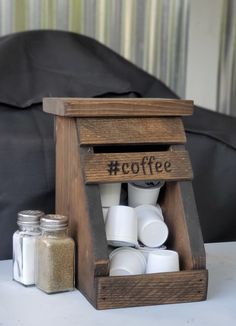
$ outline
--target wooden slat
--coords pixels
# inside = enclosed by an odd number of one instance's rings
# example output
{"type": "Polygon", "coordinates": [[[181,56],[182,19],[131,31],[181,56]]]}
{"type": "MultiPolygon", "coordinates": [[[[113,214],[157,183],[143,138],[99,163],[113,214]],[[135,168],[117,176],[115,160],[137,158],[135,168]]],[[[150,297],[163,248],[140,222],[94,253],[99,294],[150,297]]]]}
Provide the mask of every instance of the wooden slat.
{"type": "Polygon", "coordinates": [[[124,276],[102,277],[96,278],[97,290],[97,296],[96,309],[103,309],[152,305],[201,301],[206,299],[208,278],[208,274],[207,270],[197,270],[195,271],[184,271],[168,273],[151,274],[132,276],[124,276]]]}
{"type": "Polygon", "coordinates": [[[84,164],[85,179],[86,183],[116,182],[120,181],[122,182],[138,180],[154,180],[154,179],[170,181],[177,180],[187,180],[192,179],[192,170],[191,165],[187,151],[180,151],[176,152],[172,151],[162,151],[164,152],[122,153],[109,153],[89,154],[85,155],[84,161],[83,166],[84,164]]]}
{"type": "Polygon", "coordinates": [[[80,143],[82,145],[90,145],[133,144],[169,144],[184,143],[186,142],[186,138],[183,125],[181,118],[175,118],[119,118],[115,119],[111,118],[103,119],[104,118],[84,119],[78,119],[77,121],[80,143]]]}
{"type": "Polygon", "coordinates": [[[193,101],[189,100],[166,99],[123,98],[98,98],[100,99],[92,98],[43,98],[43,111],[50,113],[70,117],[128,117],[173,116],[181,116],[192,115],[193,109],[193,101]]]}

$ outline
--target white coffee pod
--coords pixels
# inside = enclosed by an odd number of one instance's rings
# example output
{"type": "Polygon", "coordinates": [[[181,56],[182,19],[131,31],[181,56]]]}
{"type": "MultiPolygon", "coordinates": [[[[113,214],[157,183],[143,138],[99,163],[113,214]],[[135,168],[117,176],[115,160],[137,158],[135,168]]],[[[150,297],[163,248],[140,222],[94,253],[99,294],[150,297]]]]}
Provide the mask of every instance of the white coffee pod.
{"type": "Polygon", "coordinates": [[[144,274],[146,269],[146,261],[143,255],[137,250],[133,248],[127,247],[121,247],[123,248],[118,248],[110,253],[110,276],[132,275],[144,274]]]}
{"type": "Polygon", "coordinates": [[[121,187],[121,183],[102,183],[104,184],[99,184],[100,193],[101,199],[102,207],[108,207],[112,206],[119,205],[120,201],[121,187]]]}
{"type": "Polygon", "coordinates": [[[126,206],[119,205],[117,206],[113,206],[109,208],[108,212],[105,226],[107,239],[108,244],[116,247],[125,246],[137,246],[137,217],[134,209],[130,207],[126,206]]]}
{"type": "Polygon", "coordinates": [[[151,252],[148,256],[146,269],[146,273],[153,273],[172,272],[179,271],[179,256],[177,252],[176,251],[168,250],[156,250],[155,252],[151,252]]]}
{"type": "Polygon", "coordinates": [[[136,206],[135,210],[138,220],[138,240],[142,242],[145,246],[152,247],[159,247],[164,244],[167,239],[168,235],[168,228],[163,220],[163,216],[160,207],[156,207],[151,205],[141,205],[137,207],[136,206]]]}
{"type": "Polygon", "coordinates": [[[163,221],[164,221],[164,217],[162,211],[162,210],[159,204],[154,205],[144,204],[142,205],[140,205],[135,208],[135,212],[136,212],[138,218],[143,216],[147,216],[147,214],[149,218],[151,217],[155,219],[159,219],[163,221]]]}
{"type": "Polygon", "coordinates": [[[137,250],[141,252],[145,258],[146,260],[147,261],[149,254],[153,252],[155,253],[156,251],[158,252],[160,250],[165,250],[168,248],[164,245],[162,245],[162,246],[154,248],[153,247],[141,246],[137,247],[137,250]]]}
{"type": "Polygon", "coordinates": [[[143,204],[156,205],[160,190],[164,183],[159,181],[157,182],[152,182],[132,183],[128,183],[128,205],[131,207],[136,207],[143,204]]]}

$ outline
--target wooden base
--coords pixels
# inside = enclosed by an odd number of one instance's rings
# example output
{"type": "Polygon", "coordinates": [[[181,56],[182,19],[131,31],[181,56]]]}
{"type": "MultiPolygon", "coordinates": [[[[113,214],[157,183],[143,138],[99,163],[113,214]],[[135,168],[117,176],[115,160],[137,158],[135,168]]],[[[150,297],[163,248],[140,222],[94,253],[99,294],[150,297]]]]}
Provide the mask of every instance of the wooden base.
{"type": "Polygon", "coordinates": [[[206,299],[207,293],[208,274],[207,270],[193,270],[191,271],[186,271],[167,273],[153,274],[149,274],[133,276],[125,276],[99,277],[95,278],[95,282],[97,297],[92,303],[96,309],[123,308],[128,307],[154,305],[202,301],[206,299]]]}

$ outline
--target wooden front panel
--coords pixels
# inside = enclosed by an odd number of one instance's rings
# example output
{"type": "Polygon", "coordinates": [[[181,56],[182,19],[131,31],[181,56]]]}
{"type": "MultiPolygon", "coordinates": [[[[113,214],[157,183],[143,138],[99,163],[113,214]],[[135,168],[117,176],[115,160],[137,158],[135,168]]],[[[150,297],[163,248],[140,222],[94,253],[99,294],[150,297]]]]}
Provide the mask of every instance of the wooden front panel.
{"type": "Polygon", "coordinates": [[[46,112],[69,117],[133,117],[175,116],[182,116],[191,115],[193,111],[193,101],[189,100],[170,99],[132,98],[56,98],[43,98],[43,110],[46,112]]]}
{"type": "Polygon", "coordinates": [[[133,144],[169,144],[184,143],[186,142],[186,138],[182,121],[180,118],[122,118],[118,119],[108,118],[84,118],[77,120],[78,129],[80,144],[83,145],[92,145],[133,144]]]}
{"type": "Polygon", "coordinates": [[[208,278],[208,274],[207,270],[197,270],[195,271],[185,271],[168,273],[152,274],[129,276],[124,276],[102,277],[96,278],[97,294],[96,309],[120,308],[138,306],[189,302],[206,300],[208,278]]]}
{"type": "Polygon", "coordinates": [[[193,178],[191,165],[187,151],[184,150],[176,152],[172,151],[154,152],[128,153],[111,153],[89,154],[85,156],[83,164],[86,184],[87,183],[116,182],[121,181],[121,182],[142,180],[180,180],[188,180],[193,178]]]}

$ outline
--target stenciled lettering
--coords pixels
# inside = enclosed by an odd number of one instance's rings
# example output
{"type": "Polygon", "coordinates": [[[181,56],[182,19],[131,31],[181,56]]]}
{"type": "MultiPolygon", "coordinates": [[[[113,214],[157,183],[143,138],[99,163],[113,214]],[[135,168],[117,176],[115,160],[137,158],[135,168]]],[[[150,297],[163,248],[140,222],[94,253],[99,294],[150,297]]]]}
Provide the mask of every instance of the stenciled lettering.
{"type": "Polygon", "coordinates": [[[129,172],[129,163],[123,163],[122,166],[122,170],[123,174],[129,174],[130,170],[129,172]]]}
{"type": "Polygon", "coordinates": [[[166,172],[166,173],[170,173],[172,170],[172,165],[170,161],[166,160],[164,161],[159,159],[154,156],[143,156],[141,160],[140,161],[130,162],[124,162],[122,163],[117,160],[113,160],[108,163],[107,166],[108,167],[107,171],[108,171],[110,175],[115,175],[122,174],[124,175],[131,174],[138,175],[136,174],[150,175],[154,175],[166,172]]]}
{"type": "Polygon", "coordinates": [[[167,161],[164,163],[164,167],[166,171],[167,172],[171,172],[171,162],[167,161]]]}
{"type": "Polygon", "coordinates": [[[163,166],[162,162],[158,161],[155,163],[155,168],[157,173],[163,172],[163,166]]]}
{"type": "Polygon", "coordinates": [[[139,163],[137,162],[133,162],[131,165],[131,169],[133,173],[134,174],[138,174],[139,172],[139,163]]]}

